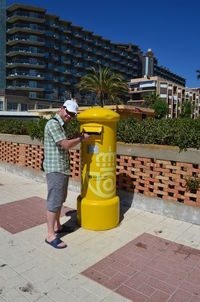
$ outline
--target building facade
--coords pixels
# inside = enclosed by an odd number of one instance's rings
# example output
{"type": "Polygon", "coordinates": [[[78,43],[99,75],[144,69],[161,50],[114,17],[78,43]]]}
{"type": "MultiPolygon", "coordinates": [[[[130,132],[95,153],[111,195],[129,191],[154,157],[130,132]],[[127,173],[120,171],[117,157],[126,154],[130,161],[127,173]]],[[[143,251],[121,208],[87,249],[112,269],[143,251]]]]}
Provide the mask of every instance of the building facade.
{"type": "MultiPolygon", "coordinates": [[[[6,82],[2,86],[6,89],[3,104],[1,104],[0,110],[12,110],[25,111],[31,109],[38,109],[59,107],[66,96],[72,96],[78,98],[79,103],[91,105],[94,100],[94,95],[82,95],[78,90],[77,86],[82,76],[86,74],[90,70],[92,66],[96,68],[100,65],[111,68],[114,72],[122,74],[124,80],[129,81],[134,78],[142,77],[145,71],[145,58],[149,56],[148,51],[145,57],[137,45],[114,43],[104,38],[84,29],[80,26],[75,26],[70,21],[61,20],[58,16],[46,14],[46,8],[28,6],[19,4],[14,4],[2,11],[5,26],[1,25],[1,29],[0,52],[5,55],[5,43],[6,45],[6,66],[4,61],[4,71],[6,82]]],[[[152,54],[153,66],[151,72],[153,73],[160,68],[157,63],[157,59],[152,54]]],[[[171,71],[170,76],[177,77],[171,71]]],[[[182,81],[186,80],[180,77],[182,81]]]]}
{"type": "Polygon", "coordinates": [[[132,79],[129,84],[130,89],[129,91],[130,95],[130,99],[129,103],[140,107],[144,106],[145,97],[150,94],[154,93],[160,97],[160,98],[168,104],[168,118],[178,117],[182,109],[185,102],[188,101],[191,103],[193,110],[192,118],[196,118],[200,116],[200,89],[196,88],[187,88],[176,83],[167,80],[157,76],[151,77],[147,76],[142,78],[132,79]]]}

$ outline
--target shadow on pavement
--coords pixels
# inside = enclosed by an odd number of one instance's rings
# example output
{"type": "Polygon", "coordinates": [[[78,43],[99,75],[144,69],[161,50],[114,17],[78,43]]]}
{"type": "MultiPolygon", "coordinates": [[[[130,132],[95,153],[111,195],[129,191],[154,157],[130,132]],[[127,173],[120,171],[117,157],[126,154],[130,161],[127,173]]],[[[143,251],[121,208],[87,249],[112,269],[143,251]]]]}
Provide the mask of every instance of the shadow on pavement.
{"type": "Polygon", "coordinates": [[[126,173],[126,175],[124,175],[125,173],[122,173],[117,176],[118,185],[119,189],[117,191],[117,195],[119,196],[120,200],[120,222],[123,220],[124,216],[124,215],[129,209],[132,205],[134,194],[134,188],[133,179],[126,173]],[[127,190],[128,188],[128,192],[127,190]]]}
{"type": "Polygon", "coordinates": [[[57,237],[60,238],[66,235],[67,234],[71,233],[77,230],[78,228],[79,230],[79,226],[77,224],[77,214],[76,216],[77,211],[72,209],[73,210],[69,210],[69,209],[65,211],[65,216],[70,217],[70,219],[63,224],[64,230],[63,232],[57,233],[57,237]]]}

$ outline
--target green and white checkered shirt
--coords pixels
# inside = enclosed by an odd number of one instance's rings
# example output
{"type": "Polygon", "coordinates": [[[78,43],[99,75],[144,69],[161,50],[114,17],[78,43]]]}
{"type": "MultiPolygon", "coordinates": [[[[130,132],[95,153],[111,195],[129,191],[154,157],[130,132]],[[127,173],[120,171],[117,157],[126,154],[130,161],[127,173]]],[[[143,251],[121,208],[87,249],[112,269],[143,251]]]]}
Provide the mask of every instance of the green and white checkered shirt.
{"type": "Polygon", "coordinates": [[[55,118],[58,120],[52,119],[50,119],[47,123],[45,127],[44,134],[44,159],[43,166],[45,173],[58,172],[68,175],[70,174],[70,165],[69,154],[66,150],[62,149],[58,142],[62,140],[67,138],[66,135],[65,131],[63,127],[64,123],[61,117],[57,114],[56,114],[55,118]]]}

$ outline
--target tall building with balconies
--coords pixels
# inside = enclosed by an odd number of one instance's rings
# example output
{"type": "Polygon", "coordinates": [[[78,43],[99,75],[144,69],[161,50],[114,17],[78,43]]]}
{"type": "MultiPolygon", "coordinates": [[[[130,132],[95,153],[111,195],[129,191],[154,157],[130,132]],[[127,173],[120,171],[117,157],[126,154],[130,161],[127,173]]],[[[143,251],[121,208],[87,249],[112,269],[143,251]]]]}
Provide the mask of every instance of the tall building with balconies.
{"type": "MultiPolygon", "coordinates": [[[[97,68],[99,65],[111,68],[114,72],[122,74],[124,80],[129,81],[134,78],[142,77],[148,71],[143,67],[148,65],[154,75],[156,68],[162,70],[158,65],[156,59],[152,53],[149,65],[144,62],[144,55],[137,45],[130,44],[114,43],[79,26],[74,25],[70,22],[65,20],[61,20],[59,16],[47,14],[46,9],[44,8],[18,4],[13,4],[5,10],[5,5],[1,7],[1,13],[0,24],[1,28],[0,37],[0,56],[4,59],[0,63],[5,69],[1,69],[1,81],[0,86],[5,85],[6,91],[4,101],[0,102],[0,110],[17,110],[22,111],[30,109],[37,109],[55,107],[59,107],[66,96],[73,96],[78,97],[79,103],[90,104],[94,101],[94,94],[83,95],[78,91],[77,86],[82,76],[86,74],[93,67],[97,68]]],[[[172,72],[165,76],[176,76],[172,72]]],[[[0,2],[5,4],[6,0],[0,2]]]]}
{"type": "Polygon", "coordinates": [[[1,0],[0,3],[0,110],[4,110],[5,99],[6,79],[6,0],[1,0]]]}
{"type": "MultiPolygon", "coordinates": [[[[47,14],[44,8],[16,4],[11,6],[7,10],[7,96],[8,102],[7,106],[8,110],[24,110],[49,106],[58,107],[63,101],[66,94],[74,94],[78,93],[76,86],[84,74],[90,70],[92,66],[98,67],[98,65],[110,67],[114,71],[122,74],[125,80],[130,80],[131,78],[142,74],[141,65],[142,53],[138,46],[134,45],[116,44],[80,27],[74,25],[70,22],[62,20],[57,16],[47,14]],[[13,94],[21,99],[20,109],[18,103],[14,101],[13,94]],[[22,101],[23,96],[24,104],[22,101]]],[[[89,103],[91,96],[86,96],[89,103]]]]}

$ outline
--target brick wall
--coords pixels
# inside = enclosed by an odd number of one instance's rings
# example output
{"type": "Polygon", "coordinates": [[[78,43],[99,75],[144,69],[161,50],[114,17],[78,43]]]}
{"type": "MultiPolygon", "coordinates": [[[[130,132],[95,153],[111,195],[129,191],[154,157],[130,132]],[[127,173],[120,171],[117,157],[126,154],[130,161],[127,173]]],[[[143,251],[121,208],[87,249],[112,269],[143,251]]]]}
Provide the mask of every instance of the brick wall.
{"type": "MultiPolygon", "coordinates": [[[[167,150],[165,146],[164,153],[166,158],[162,160],[163,154],[155,156],[155,145],[153,156],[151,151],[149,151],[149,157],[145,152],[145,156],[142,156],[142,150],[144,153],[144,147],[141,147],[141,150],[133,149],[129,146],[127,150],[124,148],[120,155],[120,149],[117,153],[117,188],[123,190],[130,191],[143,194],[147,196],[156,197],[168,201],[172,201],[194,206],[200,207],[200,190],[192,193],[186,189],[185,184],[186,183],[185,178],[191,177],[200,177],[200,163],[195,158],[195,154],[186,154],[189,158],[193,159],[192,162],[186,162],[174,160],[174,154],[166,156],[167,150]],[[130,153],[134,154],[133,157],[130,153]],[[138,152],[141,156],[137,155],[138,152]]],[[[25,143],[13,141],[0,140],[0,161],[8,163],[15,164],[25,167],[41,170],[43,154],[43,145],[41,144],[25,143]]],[[[80,180],[80,151],[73,148],[70,152],[70,161],[72,176],[75,179],[80,180]]],[[[199,153],[196,157],[200,159],[199,153]]]]}
{"type": "Polygon", "coordinates": [[[39,170],[41,170],[43,154],[43,146],[41,145],[35,145],[23,144],[14,142],[0,141],[0,161],[8,163],[17,164],[20,166],[27,167],[39,170]]]}
{"type": "Polygon", "coordinates": [[[144,194],[145,196],[158,197],[168,201],[175,201],[189,205],[200,207],[200,191],[193,193],[186,190],[185,183],[186,183],[185,178],[193,176],[200,176],[200,164],[184,163],[166,160],[156,160],[152,158],[137,157],[131,156],[117,155],[117,187],[120,189],[144,194]]]}

